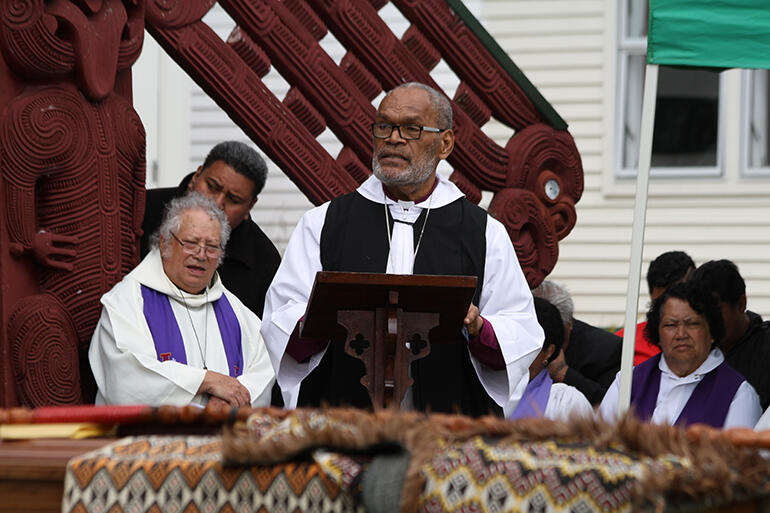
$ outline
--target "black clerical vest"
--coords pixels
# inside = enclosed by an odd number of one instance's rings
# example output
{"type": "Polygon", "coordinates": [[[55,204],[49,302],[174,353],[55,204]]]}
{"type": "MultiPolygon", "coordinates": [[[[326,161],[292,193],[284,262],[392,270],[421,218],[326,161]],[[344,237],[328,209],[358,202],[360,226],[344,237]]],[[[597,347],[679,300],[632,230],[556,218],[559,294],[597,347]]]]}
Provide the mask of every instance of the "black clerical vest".
{"type": "MultiPolygon", "coordinates": [[[[478,276],[478,283],[473,302],[478,306],[484,274],[487,213],[463,197],[443,207],[431,209],[414,264],[414,274],[478,276]]],[[[388,234],[385,224],[386,213],[383,204],[373,202],[355,192],[332,200],[327,211],[320,241],[320,255],[323,271],[385,272],[389,250],[388,234]]],[[[501,415],[502,411],[485,391],[472,365],[465,340],[460,335],[453,343],[432,343],[430,355],[411,364],[411,375],[415,382],[413,386],[413,401],[416,409],[435,412],[461,413],[476,416],[492,413],[501,415]]],[[[366,389],[359,382],[365,371],[362,362],[346,354],[342,343],[332,343],[316,369],[303,381],[298,405],[316,406],[322,403],[372,408],[366,389]]],[[[415,248],[428,212],[424,209],[414,224],[414,242],[415,248]]],[[[393,220],[388,212],[388,220],[392,231],[393,220]]]]}

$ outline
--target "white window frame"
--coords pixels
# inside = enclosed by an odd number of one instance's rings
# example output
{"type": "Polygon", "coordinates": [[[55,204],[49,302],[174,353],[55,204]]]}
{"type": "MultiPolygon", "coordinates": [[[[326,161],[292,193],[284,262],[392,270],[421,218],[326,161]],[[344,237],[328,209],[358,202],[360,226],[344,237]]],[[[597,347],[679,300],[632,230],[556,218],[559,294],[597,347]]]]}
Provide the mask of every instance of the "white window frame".
{"type": "MultiPolygon", "coordinates": [[[[628,58],[632,56],[646,56],[646,37],[626,37],[628,12],[626,0],[620,0],[618,12],[616,65],[617,73],[617,82],[615,117],[615,134],[616,140],[614,160],[615,177],[622,179],[635,178],[637,174],[637,168],[623,167],[623,154],[625,142],[626,111],[625,107],[628,100],[628,58]]],[[[651,177],[660,178],[711,178],[723,176],[725,167],[726,107],[726,100],[727,90],[725,78],[720,73],[719,83],[716,160],[715,166],[665,167],[658,166],[651,168],[651,177]]],[[[638,97],[640,104],[642,100],[642,93],[638,97]]],[[[644,87],[640,82],[639,87],[644,87]]]]}
{"type": "MultiPolygon", "coordinates": [[[[753,76],[756,71],[765,71],[767,79],[768,101],[770,101],[770,70],[763,70],[743,69],[741,79],[741,148],[741,176],[748,178],[766,178],[770,177],[770,158],[767,166],[750,166],[749,157],[751,149],[751,111],[753,107],[754,85],[753,76]]],[[[770,116],[768,120],[768,126],[763,128],[766,133],[770,130],[770,116]]]]}

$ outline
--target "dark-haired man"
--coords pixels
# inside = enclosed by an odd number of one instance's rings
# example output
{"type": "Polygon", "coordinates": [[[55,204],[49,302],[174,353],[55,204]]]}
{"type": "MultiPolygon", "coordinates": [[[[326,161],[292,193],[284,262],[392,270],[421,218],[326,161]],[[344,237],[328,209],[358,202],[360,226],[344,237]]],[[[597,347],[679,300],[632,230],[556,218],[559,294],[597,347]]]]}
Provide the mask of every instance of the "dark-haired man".
{"type": "MultiPolygon", "coordinates": [[[[686,280],[689,275],[694,271],[695,265],[691,257],[683,251],[670,251],[661,254],[650,263],[647,274],[648,289],[651,303],[661,296],[669,286],[686,280]]],[[[635,343],[634,366],[661,352],[659,348],[648,340],[645,333],[646,320],[637,324],[635,343]]],[[[618,336],[623,337],[624,329],[615,332],[618,336]]]]}
{"type": "Polygon", "coordinates": [[[141,250],[142,258],[148,253],[150,236],[158,229],[166,202],[183,195],[188,191],[196,191],[212,199],[225,213],[232,231],[225,252],[225,258],[218,271],[224,285],[248,308],[262,318],[265,294],[280,263],[280,255],[268,237],[250,217],[250,212],[266,182],[267,168],[265,161],[256,150],[243,143],[235,141],[226,141],[213,146],[202,165],[192,174],[187,176],[178,187],[156,189],[147,191],[141,250]]]}
{"type": "Polygon", "coordinates": [[[762,408],[767,409],[770,404],[770,373],[768,369],[770,362],[770,321],[763,321],[759,315],[746,309],[747,301],[745,290],[745,283],[737,267],[733,262],[725,259],[703,263],[693,274],[690,279],[702,282],[707,290],[715,296],[719,302],[725,327],[725,336],[719,345],[728,364],[742,375],[755,389],[759,395],[762,408]]]}

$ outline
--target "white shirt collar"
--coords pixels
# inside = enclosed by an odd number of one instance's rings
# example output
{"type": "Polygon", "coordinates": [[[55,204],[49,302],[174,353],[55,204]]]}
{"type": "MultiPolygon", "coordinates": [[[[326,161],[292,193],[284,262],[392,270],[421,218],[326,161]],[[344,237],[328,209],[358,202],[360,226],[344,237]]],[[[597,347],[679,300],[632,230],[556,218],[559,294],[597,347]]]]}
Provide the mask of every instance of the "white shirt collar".
{"type": "Polygon", "coordinates": [[[678,376],[671,370],[667,364],[664,356],[661,356],[659,363],[659,368],[664,375],[669,379],[685,382],[696,381],[700,380],[704,375],[712,371],[724,361],[724,356],[719,348],[713,348],[704,362],[693,372],[686,376],[682,377],[678,376]]]}
{"type": "MultiPolygon", "coordinates": [[[[432,208],[439,208],[447,205],[460,198],[465,196],[456,185],[440,174],[436,173],[438,184],[432,193],[423,201],[414,205],[421,208],[427,208],[429,203],[432,208]]],[[[390,199],[385,195],[382,182],[372,174],[364,183],[359,186],[357,192],[367,199],[377,203],[395,204],[397,201],[390,199]]]]}
{"type": "Polygon", "coordinates": [[[164,294],[178,302],[182,302],[182,293],[185,303],[191,307],[200,306],[208,302],[213,302],[220,298],[224,291],[224,287],[221,283],[217,272],[215,272],[210,286],[201,294],[191,294],[181,291],[168,277],[163,268],[159,249],[155,248],[149,252],[145,258],[125,277],[134,279],[141,284],[164,294]]]}

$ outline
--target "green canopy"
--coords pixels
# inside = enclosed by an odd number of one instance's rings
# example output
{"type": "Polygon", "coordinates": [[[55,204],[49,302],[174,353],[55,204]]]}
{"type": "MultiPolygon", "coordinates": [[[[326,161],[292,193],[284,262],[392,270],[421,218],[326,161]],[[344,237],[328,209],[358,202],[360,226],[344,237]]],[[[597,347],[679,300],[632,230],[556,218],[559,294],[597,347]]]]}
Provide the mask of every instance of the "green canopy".
{"type": "Polygon", "coordinates": [[[648,64],[726,68],[770,68],[770,0],[650,0],[647,57],[648,64]]]}

